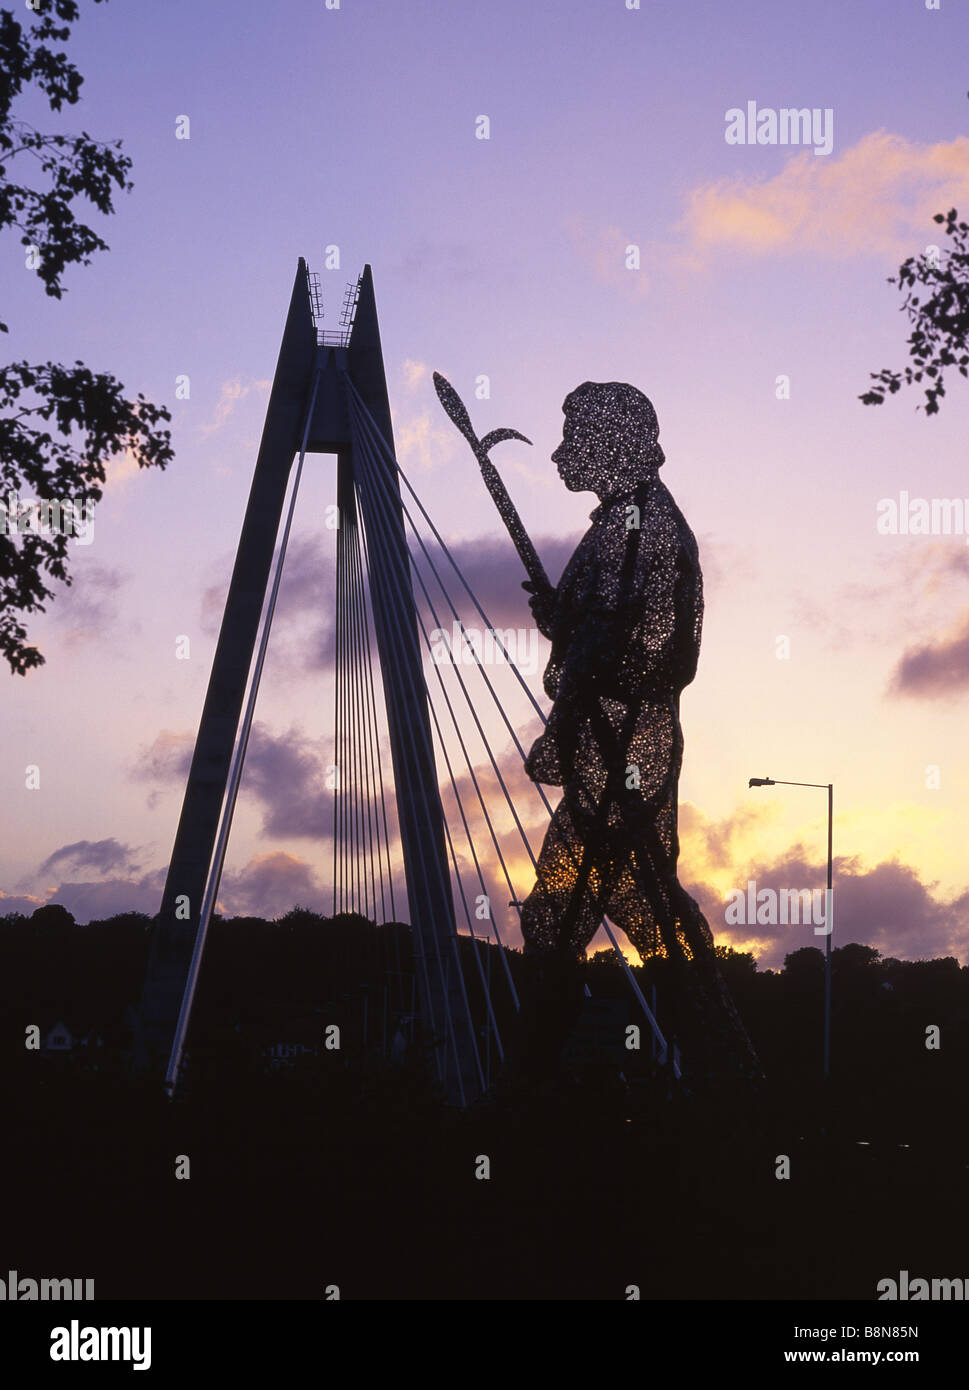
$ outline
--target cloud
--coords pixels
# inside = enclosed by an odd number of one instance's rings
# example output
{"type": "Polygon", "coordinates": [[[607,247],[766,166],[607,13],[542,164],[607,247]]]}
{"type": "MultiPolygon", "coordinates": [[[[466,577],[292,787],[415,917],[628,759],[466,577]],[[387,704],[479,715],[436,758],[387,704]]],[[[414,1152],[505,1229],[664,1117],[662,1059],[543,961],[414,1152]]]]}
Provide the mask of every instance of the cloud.
{"type": "MultiPolygon", "coordinates": [[[[262,833],[275,838],[329,838],[333,832],[334,791],[326,787],[327,761],[319,747],[296,726],[284,734],[274,735],[265,724],[255,721],[251,731],[239,794],[241,799],[253,798],[263,810],[262,833]]],[[[165,730],[145,749],[140,752],[129,773],[132,779],[183,788],[190,768],[195,739],[190,733],[165,730]]],[[[148,804],[154,806],[162,791],[156,785],[148,804]]]]}
{"type": "Polygon", "coordinates": [[[110,917],[117,914],[138,911],[153,917],[160,908],[166,870],[161,868],[135,880],[115,878],[101,881],[63,882],[47,900],[65,906],[81,924],[110,917]]]}
{"type": "Polygon", "coordinates": [[[393,419],[393,430],[397,461],[404,470],[414,469],[422,473],[427,473],[451,463],[456,456],[459,437],[453,427],[447,422],[439,408],[433,412],[429,406],[418,414],[405,417],[395,415],[393,419]]]}
{"type": "Polygon", "coordinates": [[[221,429],[234,411],[238,403],[254,391],[261,394],[267,391],[271,385],[270,379],[257,379],[244,384],[238,377],[221,383],[219,399],[216,404],[212,421],[201,426],[201,433],[205,436],[209,436],[221,429]]]}
{"type": "MultiPolygon", "coordinates": [[[[332,890],[320,883],[313,868],[307,861],[288,853],[277,851],[254,856],[238,873],[224,872],[216,910],[225,915],[275,917],[297,904],[325,914],[332,910],[332,890]]],[[[138,910],[154,917],[160,907],[167,869],[162,868],[137,879],[116,878],[99,882],[64,882],[46,901],[64,905],[80,924],[138,910]]],[[[42,899],[7,897],[0,893],[0,914],[17,911],[29,914],[42,904],[42,899]]]]}
{"type": "Polygon", "coordinates": [[[680,836],[689,847],[689,855],[692,863],[699,856],[705,871],[726,869],[734,863],[740,851],[737,841],[742,837],[750,836],[755,828],[774,818],[776,813],[772,807],[762,804],[741,806],[731,814],[718,820],[709,820],[692,802],[684,802],[679,805],[678,824],[680,836]]]}
{"type": "Polygon", "coordinates": [[[314,870],[308,862],[294,855],[278,851],[254,856],[238,874],[224,874],[220,889],[218,909],[225,914],[271,918],[281,915],[297,904],[321,913],[332,912],[332,895],[318,881],[314,870]]]}
{"type": "MultiPolygon", "coordinates": [[[[730,889],[746,892],[748,880],[754,880],[758,889],[824,890],[827,863],[798,844],[769,860],[760,860],[752,850],[757,820],[768,818],[767,810],[755,816],[745,806],[719,821],[709,822],[699,809],[686,802],[680,806],[680,881],[701,905],[717,943],[753,951],[761,968],[780,969],[786,954],[805,946],[824,946],[824,936],[814,936],[813,925],[728,924],[725,919],[730,889]]],[[[965,958],[969,919],[969,890],[949,899],[939,896],[937,883],[924,881],[916,869],[894,856],[867,867],[859,857],[836,856],[834,863],[835,907],[834,946],[852,941],[875,946],[884,954],[909,959],[955,956],[965,958]]]]}
{"type": "MultiPolygon", "coordinates": [[[[195,742],[195,735],[187,731],[166,730],[161,731],[150,745],[139,752],[129,770],[129,775],[133,780],[164,784],[185,784],[191,764],[195,742]]],[[[162,790],[156,785],[150,792],[147,799],[148,808],[154,810],[162,796],[162,790]]]]}
{"type": "Polygon", "coordinates": [[[68,647],[75,647],[97,637],[101,637],[113,627],[118,615],[118,594],[129,577],[118,570],[94,562],[86,561],[75,570],[72,585],[63,587],[53,608],[53,617],[60,627],[68,647]]]}
{"type": "Polygon", "coordinates": [[[139,865],[136,851],[112,838],[93,842],[84,840],[65,845],[55,851],[45,859],[38,869],[38,874],[45,874],[56,867],[62,868],[69,866],[75,869],[90,868],[100,873],[121,870],[127,872],[137,872],[139,865]]]}
{"type": "Polygon", "coordinates": [[[641,240],[612,224],[590,232],[579,218],[570,219],[568,229],[572,242],[601,282],[622,290],[633,300],[649,292],[648,267],[653,264],[693,271],[704,269],[719,251],[741,252],[753,255],[807,254],[842,259],[857,255],[877,256],[894,263],[940,238],[941,231],[931,220],[936,213],[969,203],[969,137],[959,135],[950,141],[926,145],[880,129],[868,134],[836,156],[817,157],[809,150],[789,158],[777,175],[759,176],[741,173],[698,186],[690,192],[673,241],[648,243],[641,251],[643,270],[630,271],[625,268],[626,247],[641,240]]]}
{"type": "MultiPolygon", "coordinates": [[[[893,857],[867,869],[857,858],[835,858],[835,921],[833,946],[856,942],[877,947],[884,954],[908,960],[952,956],[965,958],[969,916],[969,891],[947,900],[936,896],[936,884],[923,882],[917,870],[893,857]]],[[[718,941],[735,934],[758,937],[762,943],[761,965],[778,967],[786,954],[805,945],[824,946],[824,936],[814,936],[813,926],[782,926],[724,927],[719,932],[711,919],[718,941]]],[[[800,845],[755,875],[758,888],[823,888],[827,865],[811,860],[800,845]]]]}
{"type": "MultiPolygon", "coordinates": [[[[496,627],[533,627],[527,593],[522,589],[523,573],[507,537],[483,536],[448,544],[449,553],[490,620],[496,627]]],[[[428,547],[430,558],[449,592],[462,619],[468,624],[480,625],[480,618],[448,559],[433,541],[428,547]]],[[[536,537],[534,543],[554,583],[576,548],[578,536],[566,537],[536,537]]],[[[449,627],[453,620],[431,570],[430,562],[421,551],[416,558],[417,569],[423,578],[443,626],[449,627]]],[[[418,584],[422,608],[426,606],[418,584]]]]}
{"type": "Polygon", "coordinates": [[[228,581],[208,585],[203,591],[201,596],[199,625],[204,635],[211,637],[218,637],[228,592],[228,581]]]}
{"type": "MultiPolygon", "coordinates": [[[[319,538],[305,538],[293,544],[287,557],[273,631],[271,659],[305,671],[331,670],[335,660],[334,604],[335,564],[319,538]]],[[[504,537],[484,536],[448,543],[448,550],[494,627],[533,628],[527,595],[521,587],[522,573],[512,556],[510,542],[504,537]]],[[[425,538],[430,559],[414,543],[414,561],[443,627],[450,629],[453,618],[431,569],[432,561],[465,625],[481,627],[481,618],[436,540],[425,538]]],[[[536,546],[551,577],[557,578],[573,553],[579,537],[536,537],[536,546]]],[[[209,636],[217,632],[225,599],[225,587],[213,586],[204,592],[201,625],[209,636]]],[[[429,632],[434,626],[419,582],[414,587],[429,632]]]]}
{"type": "Polygon", "coordinates": [[[857,630],[887,635],[906,644],[889,678],[889,696],[940,699],[957,695],[969,687],[969,610],[966,606],[966,581],[969,577],[969,552],[963,547],[955,547],[943,541],[925,544],[919,539],[911,541],[900,553],[894,568],[895,579],[891,585],[856,584],[842,587],[832,608],[856,614],[850,622],[851,633],[842,632],[840,646],[856,639],[857,630]],[[947,631],[925,636],[936,623],[940,610],[957,613],[947,631]]]}
{"type": "MultiPolygon", "coordinates": [[[[718,943],[754,951],[762,968],[779,968],[787,954],[804,946],[824,945],[812,925],[726,924],[728,888],[745,889],[749,878],[760,888],[821,890],[827,866],[798,843],[769,859],[756,856],[765,823],[776,817],[776,809],[742,805],[725,817],[710,820],[691,802],[680,805],[681,881],[700,903],[718,943]]],[[[838,856],[835,861],[836,945],[857,941],[904,959],[965,955],[969,923],[969,889],[948,899],[896,855],[868,867],[859,857],[838,856]]],[[[325,765],[319,749],[297,728],[276,736],[259,724],[253,731],[243,790],[262,806],[264,835],[327,838],[333,833],[333,796],[324,783],[325,765]]],[[[452,756],[457,789],[500,934],[513,946],[520,941],[518,915],[508,899],[522,900],[534,884],[534,871],[514,815],[506,803],[491,763],[479,757],[472,774],[452,756]],[[511,891],[498,862],[495,839],[511,876],[511,891]],[[487,819],[473,785],[476,779],[489,813],[487,819]]],[[[256,855],[240,873],[225,875],[220,899],[224,912],[276,916],[296,903],[328,912],[332,887],[321,883],[308,860],[280,851],[256,855]]],[[[130,910],[157,911],[165,870],[134,880],[62,884],[54,896],[79,918],[130,910]]],[[[537,856],[549,818],[510,741],[495,756],[518,818],[537,856]]],[[[464,889],[455,899],[459,925],[463,928],[465,899],[473,916],[480,887],[453,788],[445,778],[440,792],[464,889]]],[[[113,840],[64,846],[45,863],[95,863],[99,869],[122,868],[133,853],[113,840]]],[[[180,737],[167,734],[142,756],[142,768],[171,776],[178,765],[180,737]]],[[[541,726],[534,718],[517,731],[526,752],[541,726]]],[[[0,910],[23,910],[20,899],[0,899],[0,910]]],[[[398,833],[392,822],[395,866],[399,861],[398,833]]],[[[560,794],[557,788],[545,789],[553,808],[560,794]]],[[[476,933],[489,932],[489,923],[474,919],[476,933]]]]}
{"type": "Polygon", "coordinates": [[[874,945],[884,954],[907,959],[920,959],[954,956],[966,964],[966,944],[969,933],[969,890],[948,901],[937,897],[935,883],[923,883],[916,869],[893,858],[867,870],[860,869],[854,861],[839,865],[836,883],[837,902],[835,931],[842,941],[855,940],[874,945]]]}
{"type": "MultiPolygon", "coordinates": [[[[274,669],[314,671],[331,666],[335,650],[335,564],[331,545],[318,536],[292,538],[287,549],[270,642],[270,659],[274,669]]],[[[227,599],[229,581],[224,579],[206,587],[201,595],[199,627],[206,636],[218,637],[227,599]]],[[[224,573],[231,568],[231,557],[223,557],[219,567],[224,573]]]]}
{"type": "MultiPolygon", "coordinates": [[[[525,774],[522,760],[511,742],[495,752],[495,760],[518,817],[517,825],[489,760],[474,764],[474,779],[463,763],[452,758],[457,796],[446,775],[440,791],[464,893],[457,891],[454,897],[457,923],[461,931],[467,930],[465,903],[476,935],[493,937],[492,921],[501,939],[511,946],[521,946],[520,916],[510,902],[523,900],[534,884],[535,874],[522,835],[523,831],[537,859],[549,820],[536,787],[525,774]],[[482,890],[458,805],[460,799],[490,906],[491,919],[476,918],[476,901],[482,890]],[[473,783],[477,782],[488,813],[483,810],[473,783]],[[508,873],[502,869],[499,850],[508,873]]],[[[542,727],[536,718],[516,732],[526,753],[542,727]]],[[[544,789],[554,807],[558,794],[555,788],[544,789]]]]}
{"type": "Polygon", "coordinates": [[[928,555],[922,555],[920,547],[910,549],[910,568],[923,578],[926,595],[933,596],[946,589],[953,579],[969,579],[969,549],[953,546],[944,542],[937,542],[928,547],[928,555]]]}
{"type": "Polygon", "coordinates": [[[329,838],[333,835],[334,792],[325,785],[327,763],[317,747],[295,726],[283,735],[273,735],[264,724],[256,723],[252,728],[239,795],[253,796],[260,804],[264,813],[262,833],[272,837],[303,838],[329,838]]]}
{"type": "Polygon", "coordinates": [[[889,693],[896,696],[911,696],[919,698],[938,699],[960,694],[969,687],[969,609],[967,609],[946,633],[927,643],[912,646],[902,655],[891,677],[889,693]]]}
{"type": "Polygon", "coordinates": [[[0,889],[0,917],[15,913],[20,913],[29,917],[38,907],[43,905],[46,899],[33,895],[20,896],[7,894],[0,889]]]}
{"type": "Polygon", "coordinates": [[[290,669],[314,670],[330,665],[335,654],[335,595],[336,576],[332,542],[328,545],[321,537],[304,537],[291,542],[287,552],[274,621],[272,657],[274,663],[282,662],[290,669]]]}
{"type": "Polygon", "coordinates": [[[760,575],[749,545],[731,541],[719,532],[705,532],[698,536],[699,550],[703,574],[703,585],[705,601],[717,598],[729,584],[742,583],[760,583],[760,575]]]}
{"type": "Polygon", "coordinates": [[[481,277],[480,257],[470,244],[423,239],[412,243],[396,261],[388,267],[388,278],[391,283],[413,284],[424,280],[430,283],[435,294],[439,294],[445,284],[464,283],[481,277]]]}
{"type": "Polygon", "coordinates": [[[64,905],[80,923],[131,911],[139,911],[154,915],[159,909],[167,867],[140,873],[140,853],[112,837],[98,842],[78,841],[55,850],[38,868],[38,876],[49,875],[53,869],[77,873],[86,870],[100,876],[95,879],[70,879],[61,882],[45,901],[64,905]]]}
{"type": "Polygon", "coordinates": [[[166,730],[161,731],[149,746],[140,752],[131,771],[131,776],[138,780],[155,780],[164,781],[184,778],[188,774],[195,742],[193,735],[186,731],[166,730]]]}
{"type": "Polygon", "coordinates": [[[942,541],[928,542],[914,537],[894,554],[891,565],[872,581],[870,563],[863,578],[836,585],[821,598],[804,589],[794,594],[792,600],[798,624],[815,632],[830,650],[856,649],[860,640],[881,646],[905,643],[916,650],[925,645],[925,632],[935,623],[940,610],[962,609],[966,598],[966,581],[969,577],[969,551],[942,541]]]}
{"type": "MultiPolygon", "coordinates": [[[[154,916],[160,907],[168,865],[140,875],[133,851],[112,839],[97,842],[83,841],[57,849],[41,866],[41,874],[54,867],[90,868],[113,876],[95,880],[73,879],[62,882],[47,898],[0,894],[0,916],[17,911],[29,914],[46,901],[65,906],[80,924],[135,910],[154,916]]],[[[287,852],[274,851],[256,855],[239,873],[224,872],[219,895],[218,911],[234,915],[279,915],[297,903],[325,913],[332,909],[332,887],[320,884],[310,863],[287,852]]],[[[291,822],[284,832],[289,835],[311,834],[320,828],[304,823],[303,816],[320,819],[320,808],[304,808],[298,801],[302,787],[294,787],[291,802],[283,787],[287,769],[308,772],[290,750],[276,762],[280,777],[279,797],[264,795],[261,785],[255,792],[267,805],[267,821],[291,822]]],[[[270,776],[269,757],[264,739],[262,748],[256,748],[256,778],[270,776]]],[[[286,740],[275,740],[277,748],[286,740]]],[[[264,833],[275,833],[264,826],[264,833]]]]}
{"type": "MultiPolygon", "coordinates": [[[[711,821],[689,801],[680,805],[680,880],[701,905],[717,943],[755,952],[761,968],[780,968],[786,954],[805,946],[824,945],[824,937],[814,935],[813,925],[728,925],[725,920],[729,886],[746,890],[748,879],[755,879],[758,888],[823,890],[827,867],[798,844],[767,862],[754,864],[750,851],[763,823],[776,817],[772,809],[741,806],[733,814],[711,821]]],[[[917,869],[894,857],[866,867],[858,857],[839,856],[835,861],[835,945],[853,941],[873,945],[884,954],[909,959],[949,956],[965,958],[969,916],[969,890],[949,900],[939,895],[936,883],[922,881],[917,869]]],[[[499,931],[513,946],[520,941],[517,912],[507,906],[510,896],[487,823],[467,770],[455,778],[499,931]]],[[[534,882],[534,873],[519,830],[502,796],[489,763],[478,763],[474,769],[518,900],[527,895],[534,882]]],[[[536,856],[549,821],[511,743],[497,757],[499,768],[536,856]]],[[[442,787],[442,797],[471,914],[480,888],[454,795],[449,785],[442,787]]],[[[540,728],[537,720],[518,735],[526,751],[540,728]]],[[[455,897],[459,923],[464,924],[461,894],[455,897]]],[[[559,789],[545,789],[554,809],[559,789]]],[[[474,924],[478,933],[488,930],[488,922],[474,924]]]]}
{"type": "Polygon", "coordinates": [[[959,136],[948,142],[922,144],[882,130],[867,134],[839,156],[819,158],[810,151],[795,155],[774,177],[760,178],[739,174],[693,189],[679,231],[685,258],[701,266],[715,249],[737,250],[762,255],[804,253],[836,258],[874,254],[893,260],[908,255],[933,237],[932,215],[969,202],[969,137],[959,136]]]}
{"type": "Polygon", "coordinates": [[[409,391],[415,389],[427,377],[429,370],[428,364],[410,359],[405,359],[402,365],[402,372],[404,380],[405,389],[409,391]]]}
{"type": "MultiPolygon", "coordinates": [[[[318,881],[315,871],[307,861],[283,851],[255,855],[241,871],[224,873],[216,909],[226,915],[278,916],[297,904],[326,913],[332,910],[332,892],[318,881]]],[[[142,912],[154,917],[160,907],[167,869],[163,867],[137,878],[113,878],[101,881],[65,881],[46,899],[0,895],[0,916],[17,911],[29,915],[45,901],[65,906],[80,924],[129,912],[142,912]]]]}
{"type": "Polygon", "coordinates": [[[115,455],[105,461],[105,473],[107,486],[113,489],[124,485],[141,470],[134,452],[131,448],[125,448],[120,455],[115,455]]]}

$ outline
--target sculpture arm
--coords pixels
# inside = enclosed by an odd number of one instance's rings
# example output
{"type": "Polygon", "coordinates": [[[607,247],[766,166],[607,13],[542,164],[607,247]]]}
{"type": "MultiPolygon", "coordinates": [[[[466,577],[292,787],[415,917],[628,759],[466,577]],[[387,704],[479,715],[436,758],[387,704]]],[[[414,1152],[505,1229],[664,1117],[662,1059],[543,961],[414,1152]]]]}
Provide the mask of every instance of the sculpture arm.
{"type": "Polygon", "coordinates": [[[670,684],[681,594],[678,590],[680,541],[674,521],[663,511],[651,517],[641,531],[627,532],[624,507],[614,508],[597,540],[594,561],[575,604],[568,639],[563,646],[560,691],[564,697],[587,690],[604,696],[628,701],[639,697],[642,691],[670,684]]]}

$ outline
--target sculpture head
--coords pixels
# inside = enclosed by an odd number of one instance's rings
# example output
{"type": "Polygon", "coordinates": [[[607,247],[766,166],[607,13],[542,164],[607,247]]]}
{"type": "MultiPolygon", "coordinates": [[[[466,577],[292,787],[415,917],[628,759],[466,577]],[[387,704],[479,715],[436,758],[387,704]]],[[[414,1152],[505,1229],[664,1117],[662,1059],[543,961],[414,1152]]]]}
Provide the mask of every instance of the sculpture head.
{"type": "Polygon", "coordinates": [[[654,408],[648,398],[633,386],[617,382],[601,383],[585,382],[567,396],[564,405],[563,441],[551,456],[564,483],[572,492],[592,491],[602,498],[618,492],[629,491],[654,477],[666,457],[658,443],[659,426],[654,408]]]}

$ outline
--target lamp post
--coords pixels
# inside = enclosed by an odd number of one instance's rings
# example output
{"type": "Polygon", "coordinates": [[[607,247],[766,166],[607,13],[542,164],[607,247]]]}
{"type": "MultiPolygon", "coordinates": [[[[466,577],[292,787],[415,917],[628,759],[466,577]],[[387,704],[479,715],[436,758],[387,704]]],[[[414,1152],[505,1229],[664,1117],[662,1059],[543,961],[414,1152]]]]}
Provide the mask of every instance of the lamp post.
{"type": "Polygon", "coordinates": [[[823,789],[827,791],[828,808],[827,831],[827,873],[824,929],[815,928],[815,934],[826,934],[825,969],[824,1048],[823,1073],[826,1083],[830,1073],[831,978],[831,946],[833,927],[833,859],[832,855],[833,833],[833,784],[820,784],[786,781],[776,779],[751,777],[748,784],[749,788],[778,785],[790,785],[823,789]]]}

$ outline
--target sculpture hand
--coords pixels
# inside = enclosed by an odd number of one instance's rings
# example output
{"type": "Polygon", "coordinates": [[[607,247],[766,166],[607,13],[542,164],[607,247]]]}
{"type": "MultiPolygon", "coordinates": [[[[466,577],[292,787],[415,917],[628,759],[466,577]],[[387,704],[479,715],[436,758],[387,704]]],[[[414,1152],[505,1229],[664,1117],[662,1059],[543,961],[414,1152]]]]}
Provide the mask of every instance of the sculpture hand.
{"type": "Polygon", "coordinates": [[[536,589],[535,583],[526,580],[521,586],[533,596],[529,600],[529,605],[537,627],[542,634],[547,637],[551,637],[551,627],[556,600],[556,591],[554,587],[536,589]]]}

